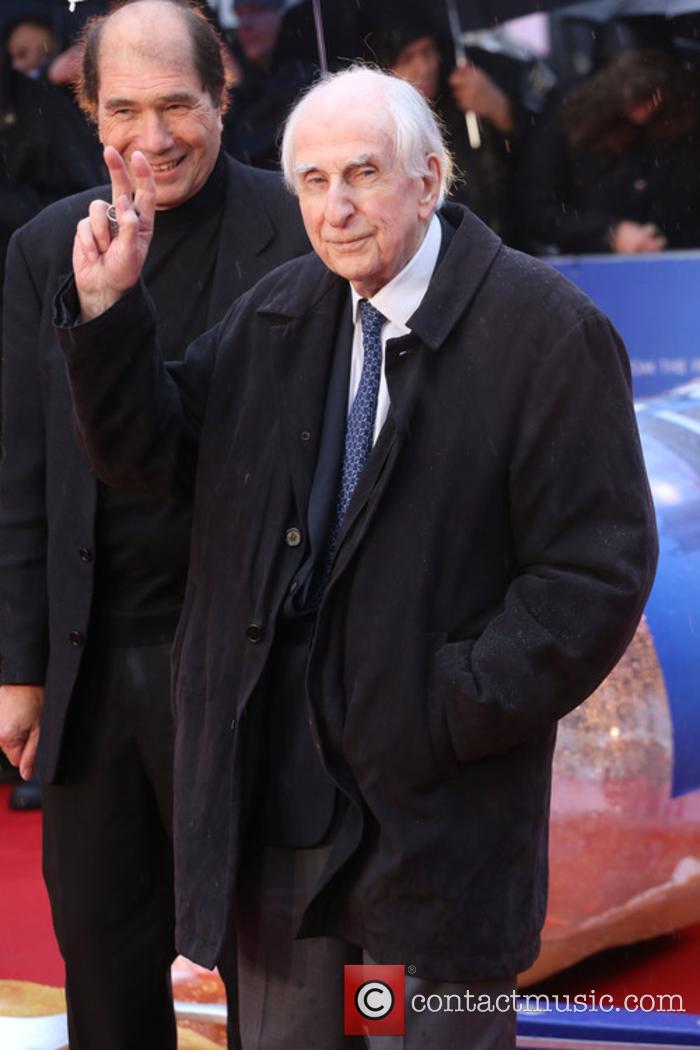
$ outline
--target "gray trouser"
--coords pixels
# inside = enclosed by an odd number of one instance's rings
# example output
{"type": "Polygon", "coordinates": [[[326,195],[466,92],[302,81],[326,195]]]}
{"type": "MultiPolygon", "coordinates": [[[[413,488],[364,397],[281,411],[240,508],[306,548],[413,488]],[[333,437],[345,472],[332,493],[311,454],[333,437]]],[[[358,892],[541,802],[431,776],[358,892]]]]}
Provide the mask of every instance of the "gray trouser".
{"type": "Polygon", "coordinates": [[[308,897],[326,861],[330,846],[300,850],[263,847],[246,868],[236,903],[237,960],[220,966],[226,984],[235,983],[243,1050],[402,1050],[512,1050],[515,1046],[515,1014],[513,1010],[486,1012],[411,1010],[413,996],[463,995],[468,987],[474,997],[510,995],[516,978],[453,984],[422,980],[419,975],[406,977],[406,1033],[404,1037],[384,1036],[348,1037],[343,1034],[343,988],[345,964],[373,964],[373,960],[359,947],[333,938],[294,939],[293,934],[308,897]]]}

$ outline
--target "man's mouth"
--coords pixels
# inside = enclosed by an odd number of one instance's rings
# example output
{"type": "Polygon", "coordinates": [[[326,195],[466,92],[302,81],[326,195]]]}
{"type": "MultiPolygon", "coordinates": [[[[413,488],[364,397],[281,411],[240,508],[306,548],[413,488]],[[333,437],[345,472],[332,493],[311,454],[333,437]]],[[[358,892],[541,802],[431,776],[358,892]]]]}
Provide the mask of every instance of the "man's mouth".
{"type": "Polygon", "coordinates": [[[161,173],[171,171],[180,163],[183,158],[179,158],[174,160],[157,164],[151,164],[151,168],[154,173],[161,173]]]}
{"type": "Polygon", "coordinates": [[[334,248],[351,248],[360,244],[366,240],[368,235],[363,235],[358,237],[346,240],[338,241],[332,241],[330,242],[334,248]]]}

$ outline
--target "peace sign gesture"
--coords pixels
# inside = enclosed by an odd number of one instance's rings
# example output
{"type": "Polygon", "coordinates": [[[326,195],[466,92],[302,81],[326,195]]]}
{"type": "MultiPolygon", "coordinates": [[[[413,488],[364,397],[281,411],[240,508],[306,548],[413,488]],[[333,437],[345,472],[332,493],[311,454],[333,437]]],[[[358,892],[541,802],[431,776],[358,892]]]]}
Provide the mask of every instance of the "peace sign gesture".
{"type": "Polygon", "coordinates": [[[73,250],[73,266],[83,321],[88,321],[107,310],[139,279],[152,238],[156,198],[155,186],[150,166],[142,153],[135,151],[131,157],[131,180],[125,161],[116,149],[108,145],[104,151],[104,159],[110,174],[118,232],[115,236],[111,235],[106,202],[98,200],[91,202],[88,217],[78,223],[73,250]]]}

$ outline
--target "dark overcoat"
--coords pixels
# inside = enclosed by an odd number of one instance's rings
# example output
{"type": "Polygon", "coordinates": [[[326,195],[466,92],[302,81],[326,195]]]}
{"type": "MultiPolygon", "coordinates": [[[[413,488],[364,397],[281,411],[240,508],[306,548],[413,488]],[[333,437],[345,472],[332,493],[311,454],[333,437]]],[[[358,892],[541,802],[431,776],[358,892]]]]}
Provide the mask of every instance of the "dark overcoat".
{"type": "MultiPolygon", "coordinates": [[[[652,580],[656,556],[654,517],[633,414],[627,359],[618,336],[589,300],[547,265],[509,250],[465,208],[445,207],[447,247],[423,302],[408,324],[413,334],[388,344],[385,367],[392,408],[353,495],[316,625],[308,669],[309,715],[326,770],[350,801],[330,861],[301,921],[301,935],[335,934],[365,947],[377,962],[414,964],[422,976],[451,980],[512,974],[534,961],[546,904],[548,804],[556,720],[582,701],[612,668],[631,638],[652,580]]],[[[312,255],[287,263],[251,290],[168,376],[154,351],[153,317],[140,285],[100,318],[80,326],[68,291],[56,308],[82,432],[96,471],[113,483],[171,492],[196,484],[193,542],[188,588],[174,652],[174,699],[177,725],[175,834],[179,949],[207,965],[215,962],[230,914],[250,769],[260,747],[257,728],[264,695],[260,679],[275,642],[277,614],[305,554],[306,509],[318,450],[328,369],[349,286],[312,255]]]]}
{"type": "MultiPolygon", "coordinates": [[[[47,685],[36,770],[49,782],[55,776],[67,711],[80,665],[89,622],[93,588],[97,481],[76,441],[64,362],[52,325],[53,296],[71,268],[71,252],[77,221],[86,216],[91,199],[109,197],[110,187],[99,187],[51,205],[14,236],[8,255],[3,364],[3,461],[0,470],[0,648],[3,682],[47,685]]],[[[226,196],[208,317],[210,326],[221,318],[233,300],[273,267],[308,248],[296,203],[275,174],[257,172],[229,158],[227,162],[226,196]]]]}

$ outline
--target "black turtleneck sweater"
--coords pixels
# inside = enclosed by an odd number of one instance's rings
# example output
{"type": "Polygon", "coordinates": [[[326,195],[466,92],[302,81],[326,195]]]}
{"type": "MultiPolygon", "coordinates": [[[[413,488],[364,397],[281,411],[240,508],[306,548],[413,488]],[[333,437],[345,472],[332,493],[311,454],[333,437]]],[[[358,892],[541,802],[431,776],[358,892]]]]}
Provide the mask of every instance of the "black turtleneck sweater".
{"type": "MultiPolygon", "coordinates": [[[[171,640],[177,622],[185,588],[191,526],[190,501],[161,499],[99,485],[96,529],[96,567],[92,625],[105,632],[116,645],[142,645],[171,640]]],[[[160,347],[165,361],[181,360],[189,343],[206,329],[213,275],[218,251],[226,184],[226,160],[222,151],[207,182],[195,196],[177,208],[156,212],[154,235],[144,269],[144,281],[155,304],[160,347]]]]}

